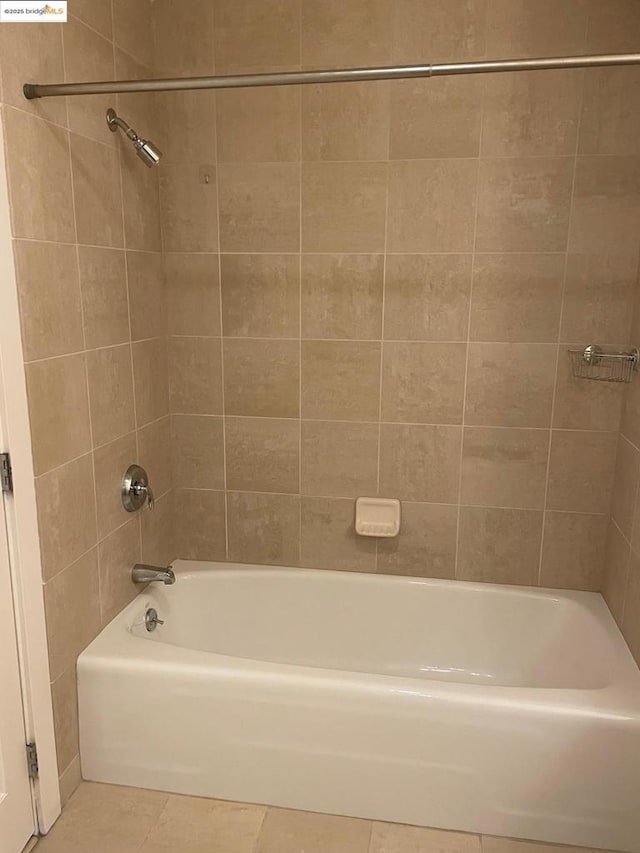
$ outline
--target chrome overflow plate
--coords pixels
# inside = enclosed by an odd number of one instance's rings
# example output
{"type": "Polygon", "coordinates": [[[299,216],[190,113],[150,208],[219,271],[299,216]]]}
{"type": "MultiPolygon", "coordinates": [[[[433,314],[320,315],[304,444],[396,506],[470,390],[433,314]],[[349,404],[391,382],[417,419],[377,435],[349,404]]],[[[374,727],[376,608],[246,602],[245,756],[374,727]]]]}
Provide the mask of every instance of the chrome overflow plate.
{"type": "Polygon", "coordinates": [[[158,625],[164,625],[164,620],[159,619],[158,614],[155,608],[149,607],[146,612],[144,621],[146,630],[149,632],[154,632],[158,625]]]}
{"type": "Polygon", "coordinates": [[[154,497],[149,482],[148,474],[141,466],[134,464],[129,467],[126,472],[123,479],[121,493],[123,507],[128,512],[134,512],[140,509],[147,503],[150,509],[153,509],[154,503],[154,497]]]}

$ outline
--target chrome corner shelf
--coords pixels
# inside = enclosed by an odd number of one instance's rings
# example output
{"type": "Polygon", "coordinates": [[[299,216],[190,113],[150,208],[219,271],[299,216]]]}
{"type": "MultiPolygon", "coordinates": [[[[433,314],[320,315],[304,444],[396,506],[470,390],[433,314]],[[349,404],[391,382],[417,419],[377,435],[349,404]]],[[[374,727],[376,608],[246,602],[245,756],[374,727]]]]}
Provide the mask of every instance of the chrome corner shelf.
{"type": "Polygon", "coordinates": [[[590,345],[582,349],[570,349],[569,352],[572,363],[573,375],[577,378],[601,381],[625,383],[631,382],[634,373],[638,368],[640,360],[640,351],[637,347],[628,352],[607,351],[596,345],[590,345]]]}

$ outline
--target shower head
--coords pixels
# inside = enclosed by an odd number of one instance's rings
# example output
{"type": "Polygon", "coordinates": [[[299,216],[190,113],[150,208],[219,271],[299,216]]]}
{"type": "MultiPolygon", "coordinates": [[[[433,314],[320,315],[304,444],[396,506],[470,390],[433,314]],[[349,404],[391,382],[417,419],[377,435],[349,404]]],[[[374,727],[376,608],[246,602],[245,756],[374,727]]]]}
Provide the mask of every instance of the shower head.
{"type": "Polygon", "coordinates": [[[140,138],[134,130],[121,118],[116,113],[113,109],[109,108],[106,114],[106,118],[109,129],[114,133],[119,127],[132,142],[136,150],[138,156],[149,168],[157,165],[162,156],[162,152],[157,148],[153,142],[140,138]]]}

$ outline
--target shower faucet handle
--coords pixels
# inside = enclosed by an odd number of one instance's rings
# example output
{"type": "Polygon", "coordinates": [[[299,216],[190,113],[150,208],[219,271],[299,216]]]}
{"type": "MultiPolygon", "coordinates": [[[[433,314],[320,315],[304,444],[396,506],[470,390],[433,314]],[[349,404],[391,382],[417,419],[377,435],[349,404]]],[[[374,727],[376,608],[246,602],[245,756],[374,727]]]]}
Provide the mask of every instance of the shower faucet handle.
{"type": "Polygon", "coordinates": [[[123,507],[128,512],[134,512],[142,508],[146,503],[151,511],[153,510],[155,503],[154,495],[150,485],[148,475],[144,468],[134,463],[127,469],[122,482],[121,495],[123,507]]]}

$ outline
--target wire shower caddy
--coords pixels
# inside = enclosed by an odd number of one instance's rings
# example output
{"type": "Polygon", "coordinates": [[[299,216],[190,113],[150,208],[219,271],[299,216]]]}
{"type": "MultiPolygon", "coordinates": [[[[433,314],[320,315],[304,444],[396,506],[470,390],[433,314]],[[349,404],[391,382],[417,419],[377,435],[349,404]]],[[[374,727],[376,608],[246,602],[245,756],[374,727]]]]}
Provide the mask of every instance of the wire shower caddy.
{"type": "Polygon", "coordinates": [[[640,361],[640,350],[636,349],[626,352],[605,351],[597,345],[590,345],[583,349],[570,349],[569,353],[572,361],[573,375],[578,378],[601,381],[625,383],[631,382],[634,373],[638,368],[640,361]]]}

